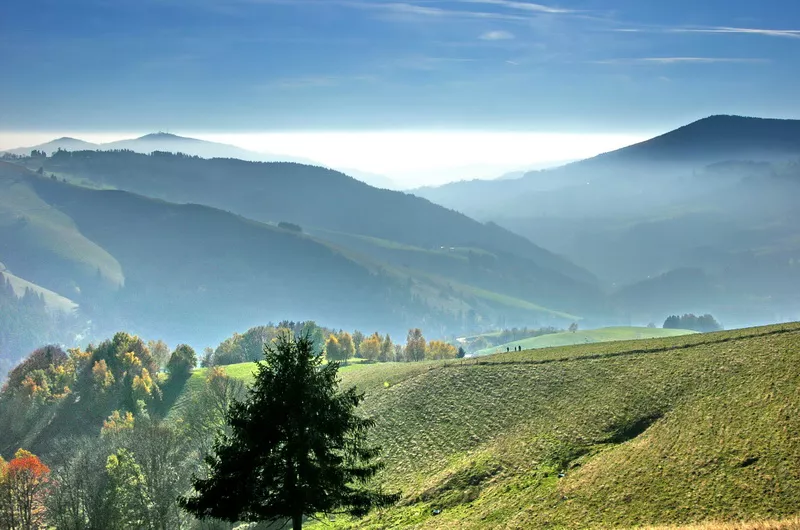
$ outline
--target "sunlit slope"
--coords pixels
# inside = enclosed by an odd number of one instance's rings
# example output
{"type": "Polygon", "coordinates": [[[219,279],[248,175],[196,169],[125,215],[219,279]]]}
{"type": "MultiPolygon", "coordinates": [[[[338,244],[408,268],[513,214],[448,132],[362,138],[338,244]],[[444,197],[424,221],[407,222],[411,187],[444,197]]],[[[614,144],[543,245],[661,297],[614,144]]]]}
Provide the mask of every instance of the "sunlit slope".
{"type": "Polygon", "coordinates": [[[375,439],[384,446],[387,467],[381,478],[387,487],[403,493],[401,505],[350,525],[355,528],[606,528],[716,520],[780,519],[800,513],[800,324],[662,339],[574,346],[426,365],[378,365],[343,373],[343,384],[357,384],[368,393],[363,409],[377,420],[375,439]]]}
{"type": "Polygon", "coordinates": [[[507,347],[512,350],[519,346],[524,350],[581,344],[669,337],[673,337],[697,333],[690,330],[669,329],[638,327],[609,327],[589,330],[580,330],[574,333],[567,332],[544,335],[511,342],[494,347],[484,349],[475,353],[479,355],[486,355],[505,351],[507,347]]]}
{"type": "Polygon", "coordinates": [[[71,312],[79,306],[75,302],[54,292],[10,273],[8,271],[0,270],[0,282],[4,279],[8,281],[17,296],[22,297],[28,289],[41,296],[49,310],[56,310],[64,312],[71,312]]]}
{"type": "Polygon", "coordinates": [[[33,174],[18,166],[5,162],[0,162],[0,260],[12,271],[25,272],[24,277],[47,288],[60,287],[65,283],[64,279],[72,275],[92,277],[98,274],[110,282],[119,285],[125,281],[121,265],[111,254],[83,234],[71,218],[41,198],[30,184],[33,174]]]}

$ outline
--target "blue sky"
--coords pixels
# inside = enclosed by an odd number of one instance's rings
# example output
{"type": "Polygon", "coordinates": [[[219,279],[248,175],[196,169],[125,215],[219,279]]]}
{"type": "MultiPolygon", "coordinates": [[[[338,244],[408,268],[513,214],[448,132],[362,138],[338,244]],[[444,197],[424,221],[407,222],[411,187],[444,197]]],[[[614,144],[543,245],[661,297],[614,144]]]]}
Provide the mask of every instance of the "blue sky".
{"type": "Polygon", "coordinates": [[[124,131],[170,129],[217,132],[288,130],[458,129],[582,132],[626,132],[665,129],[709,114],[727,113],[800,118],[800,2],[789,0],[563,0],[538,4],[518,0],[106,0],[12,0],[4,2],[0,24],[0,97],[4,130],[124,131]]]}

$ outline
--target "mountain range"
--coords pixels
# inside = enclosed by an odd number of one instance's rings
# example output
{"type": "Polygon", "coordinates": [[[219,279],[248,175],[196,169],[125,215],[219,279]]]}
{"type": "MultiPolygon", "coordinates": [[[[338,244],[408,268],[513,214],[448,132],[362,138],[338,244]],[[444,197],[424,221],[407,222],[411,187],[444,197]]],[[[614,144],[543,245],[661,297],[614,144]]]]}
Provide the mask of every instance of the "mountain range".
{"type": "MultiPolygon", "coordinates": [[[[291,162],[314,165],[321,165],[309,159],[267,152],[258,152],[223,143],[213,142],[162,132],[158,132],[131,139],[126,139],[107,143],[97,144],[74,138],[64,137],[34,146],[15,148],[4,152],[19,156],[28,156],[34,149],[50,155],[60,150],[71,151],[80,151],[95,150],[99,151],[120,150],[128,150],[139,153],[149,154],[156,151],[172,153],[180,153],[207,158],[228,158],[260,162],[291,162]]],[[[354,177],[376,187],[391,189],[397,189],[397,184],[387,177],[371,173],[350,170],[349,174],[354,177]]]]}
{"type": "Polygon", "coordinates": [[[671,309],[713,310],[724,316],[730,326],[795,318],[798,314],[796,291],[800,246],[796,237],[800,224],[794,198],[800,190],[800,121],[714,115],[639,144],[551,170],[530,172],[517,180],[455,183],[437,188],[414,190],[419,195],[484,221],[496,222],[592,271],[624,301],[633,318],[657,318],[666,308],[663,298],[650,296],[654,284],[662,284],[661,291],[669,293],[671,309]],[[704,278],[703,289],[697,287],[698,277],[704,278]]]}
{"type": "Polygon", "coordinates": [[[800,188],[800,129],[798,122],[734,117],[711,117],[634,146],[555,169],[529,172],[517,178],[459,183],[407,193],[375,188],[336,170],[294,162],[260,162],[187,154],[191,146],[209,147],[207,142],[160,134],[90,149],[78,140],[60,139],[36,150],[7,155],[0,166],[0,257],[6,276],[64,307],[71,307],[101,335],[123,327],[150,337],[210,346],[235,329],[285,319],[316,319],[328,326],[386,330],[395,336],[416,325],[442,336],[516,325],[599,325],[660,323],[669,313],[712,313],[728,327],[797,318],[800,293],[800,214],[795,204],[800,188]]]}
{"type": "Polygon", "coordinates": [[[217,343],[234,329],[286,319],[314,319],[341,328],[377,329],[397,336],[418,325],[450,335],[478,326],[531,323],[562,324],[581,318],[597,318],[605,312],[603,294],[593,274],[492,223],[483,224],[413,195],[378,189],[333,170],[294,163],[262,163],[157,152],[147,155],[125,150],[60,151],[49,157],[14,158],[0,164],[0,256],[9,273],[41,291],[62,296],[101,334],[124,328],[146,336],[203,346],[217,343]]]}

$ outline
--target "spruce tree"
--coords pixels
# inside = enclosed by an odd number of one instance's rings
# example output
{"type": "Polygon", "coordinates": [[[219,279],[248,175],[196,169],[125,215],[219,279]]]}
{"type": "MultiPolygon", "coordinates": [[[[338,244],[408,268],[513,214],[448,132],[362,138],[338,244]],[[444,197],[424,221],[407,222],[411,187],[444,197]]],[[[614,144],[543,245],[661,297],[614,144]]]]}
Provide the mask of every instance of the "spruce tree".
{"type": "Polygon", "coordinates": [[[264,356],[246,400],[232,404],[225,418],[231,430],[229,435],[220,435],[215,444],[213,454],[207,457],[208,477],[193,479],[194,495],[178,500],[182,507],[199,518],[214,518],[228,521],[267,522],[291,519],[295,530],[302,528],[303,516],[340,513],[363,516],[373,508],[389,505],[398,498],[369,487],[369,481],[382,466],[377,460],[380,448],[367,445],[366,435],[375,422],[361,417],[354,411],[364,397],[354,389],[339,390],[337,373],[340,365],[335,362],[324,363],[308,335],[295,337],[287,333],[278,337],[275,343],[265,345],[264,356]]]}

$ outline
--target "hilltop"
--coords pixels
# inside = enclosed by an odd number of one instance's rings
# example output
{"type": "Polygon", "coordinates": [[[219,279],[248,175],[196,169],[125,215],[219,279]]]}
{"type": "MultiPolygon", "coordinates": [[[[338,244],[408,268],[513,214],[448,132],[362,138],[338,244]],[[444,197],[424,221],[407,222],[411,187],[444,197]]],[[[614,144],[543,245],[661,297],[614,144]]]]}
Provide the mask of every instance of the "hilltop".
{"type": "Polygon", "coordinates": [[[796,234],[800,220],[791,200],[800,190],[800,121],[714,115],[640,143],[551,170],[529,172],[519,180],[468,182],[415,191],[421,196],[484,221],[493,221],[576,263],[589,268],[615,293],[617,304],[640,321],[657,319],[667,303],[671,308],[692,307],[692,311],[712,312],[733,326],[798,318],[795,260],[799,258],[796,234]],[[656,291],[666,294],[666,299],[648,294],[656,291]]]}
{"type": "Polygon", "coordinates": [[[618,341],[672,337],[696,333],[690,330],[637,327],[608,327],[596,329],[560,332],[509,342],[474,352],[478,356],[501,352],[503,352],[508,348],[512,350],[520,347],[524,350],[562,346],[618,341]]]}

